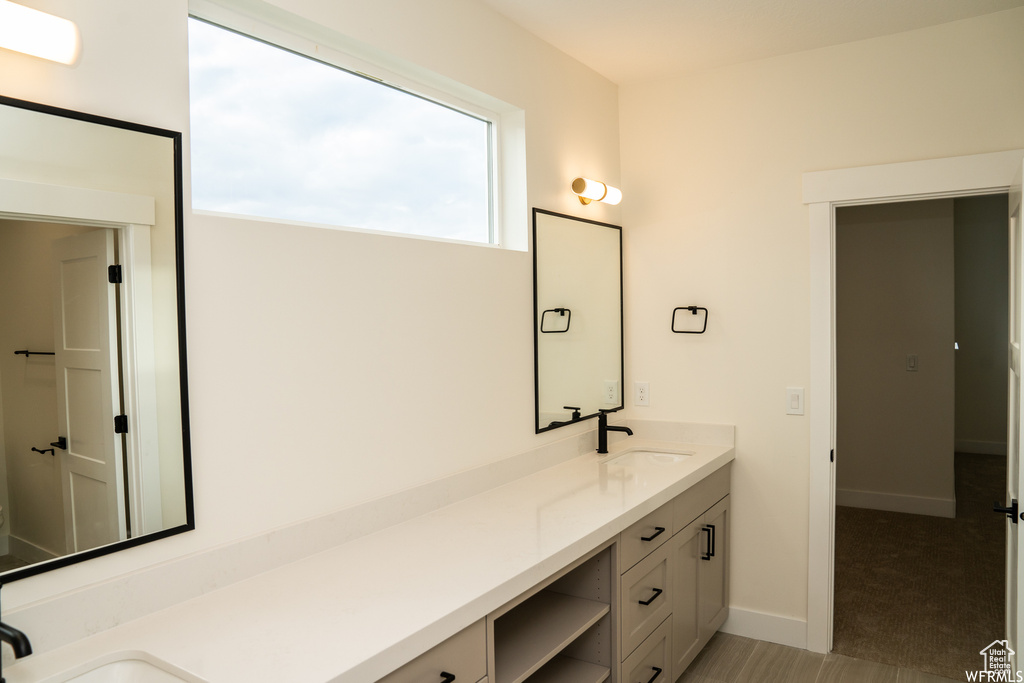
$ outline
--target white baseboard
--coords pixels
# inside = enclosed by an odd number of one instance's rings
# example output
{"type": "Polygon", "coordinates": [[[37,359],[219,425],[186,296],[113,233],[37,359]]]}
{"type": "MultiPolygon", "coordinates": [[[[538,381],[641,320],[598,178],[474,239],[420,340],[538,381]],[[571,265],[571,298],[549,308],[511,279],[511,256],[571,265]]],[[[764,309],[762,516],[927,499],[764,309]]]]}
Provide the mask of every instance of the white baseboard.
{"type": "Polygon", "coordinates": [[[1000,455],[1005,456],[1007,453],[1007,445],[1005,441],[999,442],[968,440],[955,440],[955,451],[964,453],[988,455],[1000,455]]]}
{"type": "Polygon", "coordinates": [[[862,508],[952,518],[956,517],[956,498],[944,499],[876,492],[836,489],[836,505],[840,506],[862,508]]]}
{"type": "Polygon", "coordinates": [[[720,630],[726,633],[803,649],[807,648],[807,621],[731,607],[728,618],[720,630]]]}

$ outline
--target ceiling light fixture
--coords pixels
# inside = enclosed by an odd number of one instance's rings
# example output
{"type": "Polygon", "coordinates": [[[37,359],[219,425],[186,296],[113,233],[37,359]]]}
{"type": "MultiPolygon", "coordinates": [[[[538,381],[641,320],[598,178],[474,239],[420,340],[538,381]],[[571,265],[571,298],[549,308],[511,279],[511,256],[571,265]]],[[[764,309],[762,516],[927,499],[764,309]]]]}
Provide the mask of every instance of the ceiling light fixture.
{"type": "Polygon", "coordinates": [[[572,183],[572,190],[578,197],[581,203],[585,205],[589,204],[593,201],[600,201],[610,204],[615,205],[619,204],[622,198],[622,194],[620,190],[605,183],[585,178],[575,178],[572,183]]]}
{"type": "Polygon", "coordinates": [[[71,65],[77,60],[79,49],[79,34],[77,26],[71,21],[5,0],[0,0],[0,47],[64,64],[71,65]]]}

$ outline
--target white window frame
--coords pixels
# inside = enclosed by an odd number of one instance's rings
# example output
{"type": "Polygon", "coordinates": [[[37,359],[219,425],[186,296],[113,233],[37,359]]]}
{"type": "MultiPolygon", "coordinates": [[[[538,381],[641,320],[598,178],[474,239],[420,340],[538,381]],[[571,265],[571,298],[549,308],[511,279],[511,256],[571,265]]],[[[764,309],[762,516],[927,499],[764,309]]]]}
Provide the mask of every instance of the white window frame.
{"type": "Polygon", "coordinates": [[[525,163],[525,117],[522,110],[483,93],[378,50],[293,14],[271,8],[259,15],[225,2],[209,0],[189,0],[189,16],[378,82],[489,123],[489,243],[420,235],[402,232],[294,221],[265,217],[244,216],[192,208],[192,213],[287,224],[314,225],[318,227],[523,251],[527,251],[527,233],[525,163]]]}

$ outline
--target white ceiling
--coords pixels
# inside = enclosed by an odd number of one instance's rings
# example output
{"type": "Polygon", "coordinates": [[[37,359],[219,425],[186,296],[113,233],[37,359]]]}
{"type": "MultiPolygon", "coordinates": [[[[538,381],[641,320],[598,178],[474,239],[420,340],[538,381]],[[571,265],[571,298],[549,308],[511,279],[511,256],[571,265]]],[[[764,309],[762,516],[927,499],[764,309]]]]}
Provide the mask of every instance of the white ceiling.
{"type": "Polygon", "coordinates": [[[1022,6],[1024,0],[478,0],[620,85],[646,81],[732,64],[911,30],[1022,6]]]}

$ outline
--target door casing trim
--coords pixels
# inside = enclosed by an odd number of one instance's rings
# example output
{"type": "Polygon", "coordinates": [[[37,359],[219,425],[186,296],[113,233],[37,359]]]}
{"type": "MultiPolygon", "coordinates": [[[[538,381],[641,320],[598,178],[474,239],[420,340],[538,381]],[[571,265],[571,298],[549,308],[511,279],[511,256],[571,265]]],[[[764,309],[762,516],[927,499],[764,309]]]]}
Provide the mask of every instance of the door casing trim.
{"type": "Polygon", "coordinates": [[[803,177],[803,203],[808,206],[810,236],[810,382],[807,405],[810,420],[809,481],[809,523],[807,605],[807,650],[826,653],[832,648],[834,580],[835,468],[831,455],[835,447],[835,211],[838,206],[872,204],[1001,193],[1007,192],[1024,159],[1024,149],[1001,152],[806,173],[803,177]]]}

